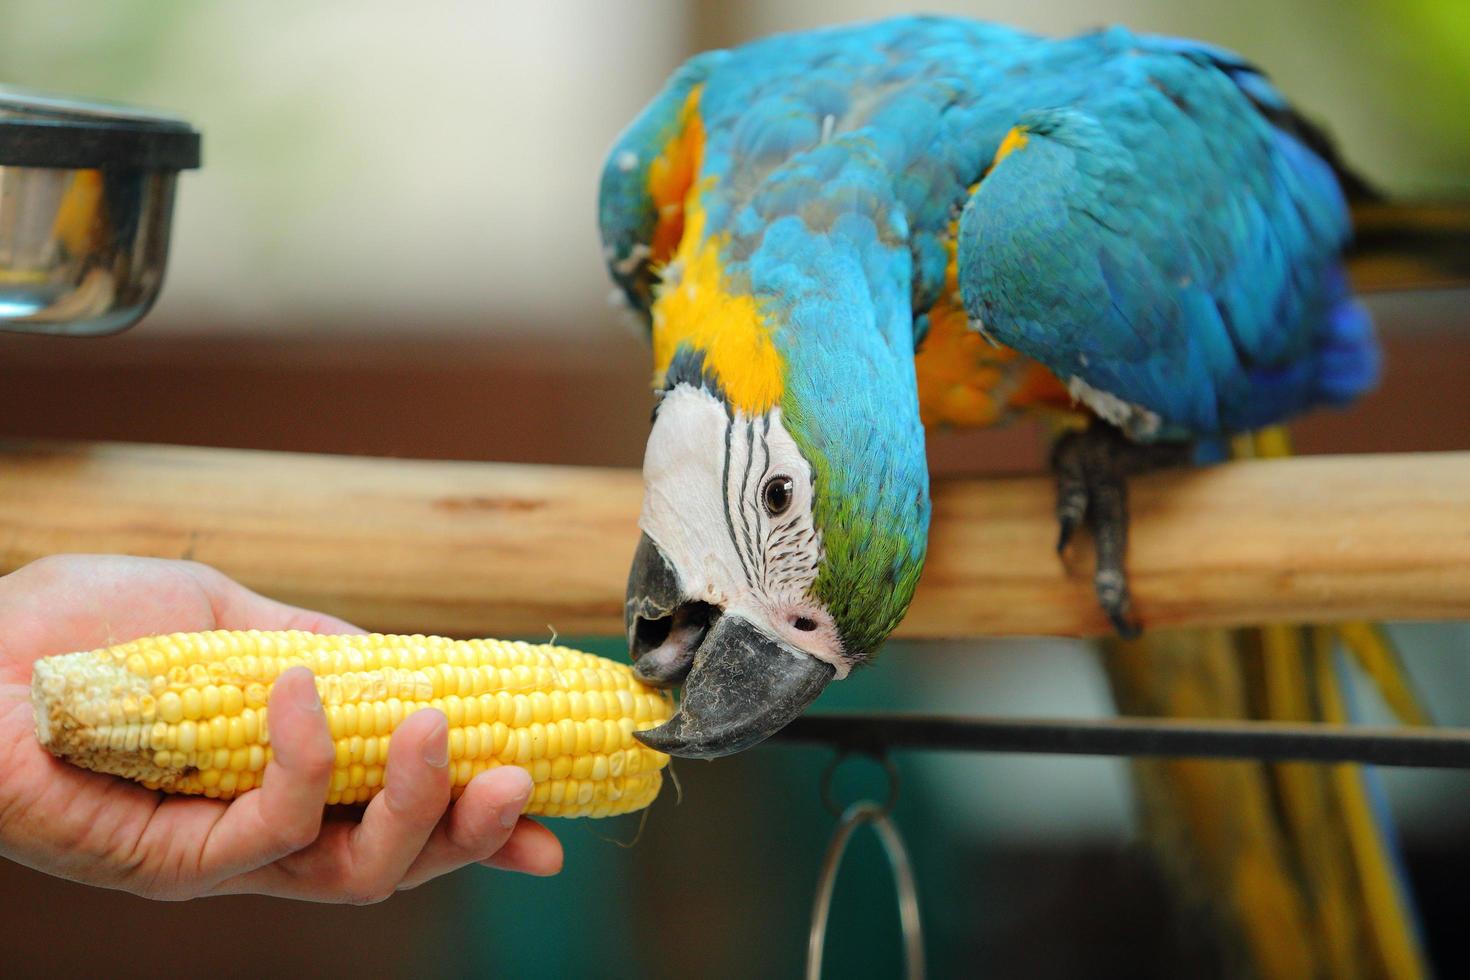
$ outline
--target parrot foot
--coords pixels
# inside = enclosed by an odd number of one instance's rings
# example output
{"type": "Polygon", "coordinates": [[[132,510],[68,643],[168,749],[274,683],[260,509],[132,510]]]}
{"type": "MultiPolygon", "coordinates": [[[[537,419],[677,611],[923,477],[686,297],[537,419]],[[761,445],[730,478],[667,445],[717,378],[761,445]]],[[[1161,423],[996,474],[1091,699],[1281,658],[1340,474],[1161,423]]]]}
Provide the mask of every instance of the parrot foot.
{"type": "Polygon", "coordinates": [[[1059,527],[1057,553],[1064,551],[1079,527],[1085,524],[1093,537],[1096,553],[1094,584],[1099,604],[1121,637],[1131,639],[1141,634],[1141,626],[1132,618],[1129,586],[1125,567],[1128,527],[1127,479],[1130,475],[1184,464],[1191,458],[1192,446],[1186,443],[1141,444],[1129,440],[1118,428],[1095,419],[1087,429],[1062,435],[1053,448],[1051,463],[1057,487],[1056,511],[1059,527]]]}

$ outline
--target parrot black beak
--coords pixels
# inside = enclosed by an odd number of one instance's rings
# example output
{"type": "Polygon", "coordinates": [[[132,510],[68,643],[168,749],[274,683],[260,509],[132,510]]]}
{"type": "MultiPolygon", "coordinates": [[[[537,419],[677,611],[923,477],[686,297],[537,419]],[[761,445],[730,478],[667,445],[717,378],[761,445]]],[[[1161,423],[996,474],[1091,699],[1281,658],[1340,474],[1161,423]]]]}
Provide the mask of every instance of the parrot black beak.
{"type": "Polygon", "coordinates": [[[645,683],[667,688],[680,683],[689,672],[695,651],[705,634],[711,621],[718,616],[717,608],[707,603],[683,601],[677,575],[668,560],[654,542],[645,533],[641,538],[630,571],[625,602],[625,625],[635,674],[645,683]]]}
{"type": "Polygon", "coordinates": [[[692,666],[687,666],[680,707],[667,724],[635,735],[646,745],[672,755],[691,758],[713,758],[736,753],[763,741],[799,715],[836,675],[834,667],[770,636],[741,616],[719,616],[692,654],[692,666]]]}
{"type": "Polygon", "coordinates": [[[651,747],[673,755],[696,758],[712,758],[732,754],[761,742],[796,717],[816,698],[835,675],[834,667],[774,638],[744,617],[724,615],[712,604],[684,599],[675,568],[646,533],[640,540],[630,572],[625,605],[625,623],[635,675],[644,682],[661,688],[684,684],[680,708],[666,724],[635,736],[651,747]]]}

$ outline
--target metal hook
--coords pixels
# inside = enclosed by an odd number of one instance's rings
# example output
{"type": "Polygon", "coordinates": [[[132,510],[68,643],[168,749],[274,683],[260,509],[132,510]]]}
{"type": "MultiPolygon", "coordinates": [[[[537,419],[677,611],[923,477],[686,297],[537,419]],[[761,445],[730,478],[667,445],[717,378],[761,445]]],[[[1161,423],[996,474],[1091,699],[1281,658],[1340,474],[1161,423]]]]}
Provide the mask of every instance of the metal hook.
{"type": "MultiPolygon", "coordinates": [[[[824,771],[821,781],[821,798],[824,805],[833,816],[843,818],[846,811],[837,805],[833,792],[833,782],[836,772],[841,765],[855,751],[842,748],[833,758],[824,771]]],[[[860,752],[884,767],[889,779],[889,790],[885,801],[879,811],[882,816],[890,814],[897,802],[900,788],[900,775],[896,766],[887,754],[860,752]]]]}
{"type": "MultiPolygon", "coordinates": [[[[864,824],[871,824],[880,839],[894,876],[905,952],[905,974],[908,980],[922,980],[925,974],[922,929],[915,876],[909,856],[898,829],[888,816],[897,800],[899,783],[897,770],[888,756],[874,756],[890,774],[890,790],[886,802],[882,806],[872,801],[857,801],[840,814],[839,822],[823,859],[814,902],[808,942],[806,979],[820,980],[826,932],[837,874],[852,834],[864,824]]],[[[843,753],[835,757],[823,777],[822,793],[824,804],[837,813],[831,794],[831,777],[847,754],[843,753]]]]}

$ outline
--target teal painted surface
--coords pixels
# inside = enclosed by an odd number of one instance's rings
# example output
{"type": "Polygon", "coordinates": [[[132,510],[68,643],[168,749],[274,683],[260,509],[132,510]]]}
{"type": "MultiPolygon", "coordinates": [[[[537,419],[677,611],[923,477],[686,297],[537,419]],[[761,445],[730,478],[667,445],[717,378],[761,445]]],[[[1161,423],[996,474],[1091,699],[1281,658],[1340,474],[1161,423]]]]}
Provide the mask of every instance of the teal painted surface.
{"type": "MultiPolygon", "coordinates": [[[[819,801],[819,782],[831,756],[821,749],[764,748],[711,763],[677,762],[685,802],[676,806],[672,784],[653,807],[640,842],[626,850],[603,838],[633,839],[638,820],[550,822],[567,847],[567,868],[559,877],[542,881],[472,868],[438,887],[447,924],[426,938],[422,959],[435,975],[484,977],[799,977],[803,966],[807,925],[820,860],[835,822],[819,801]]],[[[902,795],[895,817],[916,863],[932,976],[1169,976],[1194,967],[1187,933],[1173,920],[1133,833],[1124,764],[1111,759],[901,752],[902,795]]],[[[1068,641],[1014,640],[959,644],[891,644],[880,663],[830,688],[814,710],[887,710],[1089,716],[1111,710],[1089,644],[1068,641]]],[[[879,844],[866,830],[855,837],[837,884],[829,933],[827,977],[898,976],[902,956],[893,884],[879,844]]],[[[1408,840],[1458,843],[1470,818],[1470,773],[1392,770],[1384,782],[1408,840]]],[[[1462,623],[1395,627],[1410,669],[1445,724],[1470,724],[1465,708],[1467,629],[1462,623]]],[[[859,760],[840,769],[836,788],[842,800],[883,795],[887,785],[878,767],[859,760]]],[[[607,656],[623,658],[621,641],[565,638],[607,656]]],[[[1380,706],[1367,702],[1367,721],[1379,719],[1380,706]]]]}
{"type": "MultiPolygon", "coordinates": [[[[821,805],[818,786],[831,754],[817,748],[766,748],[714,763],[676,762],[685,797],[679,806],[671,783],[651,811],[640,842],[627,849],[605,838],[630,841],[639,831],[636,816],[599,822],[551,821],[567,850],[566,870],[555,879],[536,880],[494,873],[464,873],[456,880],[458,909],[469,941],[459,951],[463,975],[518,977],[795,977],[803,968],[808,917],[820,861],[835,820],[821,805]]],[[[901,948],[894,887],[877,839],[865,830],[850,847],[833,902],[826,970],[828,976],[892,976],[901,971],[901,948]]],[[[937,897],[961,888],[944,839],[922,832],[933,804],[917,767],[900,758],[905,787],[895,817],[906,832],[929,902],[930,929],[941,939],[958,927],[937,897]]],[[[818,704],[822,710],[918,709],[875,676],[869,681],[833,685],[818,704]]],[[[844,764],[834,785],[843,801],[887,793],[882,769],[861,760],[844,764]]],[[[624,657],[620,641],[563,639],[611,657],[624,657]]],[[[936,967],[953,962],[942,943],[931,946],[936,967]]],[[[905,669],[896,655],[887,679],[901,682],[905,669]]]]}
{"type": "MultiPolygon", "coordinates": [[[[769,747],[711,763],[675,762],[685,799],[679,805],[671,783],[651,810],[640,841],[629,849],[605,839],[632,840],[638,833],[637,817],[595,822],[550,821],[566,847],[567,869],[555,879],[537,880],[475,870],[456,876],[454,914],[463,924],[464,944],[453,951],[453,974],[506,977],[799,977],[803,968],[809,918],[820,862],[836,821],[820,802],[820,781],[833,756],[818,747],[769,747]]],[[[960,812],[976,795],[1009,799],[1044,827],[1047,794],[1033,794],[1011,777],[1033,765],[1047,784],[1109,772],[1119,765],[1107,760],[1023,760],[996,769],[996,759],[906,753],[895,757],[903,784],[894,817],[909,844],[919,883],[932,976],[961,976],[997,954],[985,948],[994,929],[1031,929],[1045,914],[1033,901],[1016,904],[1015,885],[1004,870],[987,871],[1014,830],[1015,810],[960,812]]],[[[853,841],[838,879],[829,927],[826,977],[899,976],[903,962],[893,878],[876,837],[864,829],[853,841]]],[[[828,689],[814,711],[1003,711],[1015,679],[1003,680],[994,699],[935,675],[951,671],[962,681],[980,660],[955,646],[892,644],[880,664],[828,689]]],[[[1044,653],[1045,643],[1014,645],[1016,666],[1032,657],[1084,665],[1082,685],[1060,685],[1086,714],[1102,708],[1088,684],[1091,668],[1080,643],[1044,653]]],[[[839,801],[885,797],[888,779],[878,765],[861,759],[845,762],[833,784],[839,801]]],[[[618,659],[626,656],[619,640],[561,638],[566,642],[618,659]]],[[[1108,837],[1123,839],[1115,795],[1100,805],[1108,837]]]]}

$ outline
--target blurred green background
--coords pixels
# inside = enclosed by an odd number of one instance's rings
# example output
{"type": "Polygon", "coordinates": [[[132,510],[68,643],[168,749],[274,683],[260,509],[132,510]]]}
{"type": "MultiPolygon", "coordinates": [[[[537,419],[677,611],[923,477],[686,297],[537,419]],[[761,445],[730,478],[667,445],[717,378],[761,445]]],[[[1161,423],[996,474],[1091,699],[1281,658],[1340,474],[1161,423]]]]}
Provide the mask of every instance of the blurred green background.
{"type": "MultiPolygon", "coordinates": [[[[919,8],[874,0],[746,3],[313,0],[0,0],[0,82],[174,109],[204,131],[205,169],[182,180],[168,284],[156,312],[128,337],[80,348],[6,339],[0,352],[4,433],[633,465],[646,427],[645,355],[609,312],[593,214],[600,155],[672,68],[693,52],[776,31],[919,8]],[[310,411],[275,388],[281,371],[300,371],[303,388],[327,383],[382,350],[370,417],[348,393],[310,411]],[[468,350],[494,361],[440,402],[427,394],[468,350]],[[61,397],[129,378],[127,404],[61,397]],[[550,394],[524,380],[574,365],[578,381],[550,394]],[[230,370],[243,359],[262,369],[190,389],[182,379],[230,370]],[[518,408],[472,400],[501,383],[504,371],[518,408]],[[399,390],[393,380],[411,362],[423,385],[399,390]]],[[[543,881],[472,869],[369,909],[318,908],[244,897],[165,906],[89,890],[0,864],[0,972],[7,976],[206,974],[564,977],[799,976],[818,865],[834,822],[817,793],[828,752],[775,746],[714,763],[676,763],[683,802],[670,786],[645,819],[553,823],[568,849],[565,873],[543,881]]],[[[904,753],[897,821],[914,852],[933,976],[1070,977],[1211,976],[1216,970],[1143,854],[1130,808],[1126,765],[1114,760],[904,753]]],[[[1024,5],[988,1],[922,5],[1061,34],[1108,23],[1205,38],[1256,59],[1310,115],[1327,123],[1360,170],[1398,196],[1444,197],[1470,194],[1470,10],[1463,0],[1249,0],[1210,6],[1151,0],[1042,0],[1024,5]]],[[[1082,716],[1111,713],[1105,682],[1086,644],[1041,639],[890,645],[878,666],[828,690],[818,708],[1082,716]]],[[[1470,448],[1463,370],[1470,370],[1465,291],[1373,299],[1402,387],[1320,438],[1319,448],[1470,448]]],[[[1435,958],[1446,977],[1470,969],[1457,913],[1459,884],[1470,870],[1470,774],[1398,771],[1386,775],[1435,958]]],[[[893,884],[875,838],[859,833],[838,881],[827,949],[827,976],[898,976],[901,960],[893,884]]],[[[1470,725],[1470,626],[1419,624],[1394,629],[1439,721],[1470,725]]],[[[975,472],[1035,465],[1040,443],[1028,432],[965,445],[975,472]]],[[[856,761],[839,773],[843,799],[886,791],[881,769],[856,761]]],[[[620,658],[622,643],[600,637],[566,639],[620,658]]]]}

